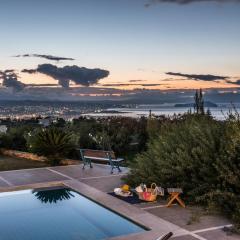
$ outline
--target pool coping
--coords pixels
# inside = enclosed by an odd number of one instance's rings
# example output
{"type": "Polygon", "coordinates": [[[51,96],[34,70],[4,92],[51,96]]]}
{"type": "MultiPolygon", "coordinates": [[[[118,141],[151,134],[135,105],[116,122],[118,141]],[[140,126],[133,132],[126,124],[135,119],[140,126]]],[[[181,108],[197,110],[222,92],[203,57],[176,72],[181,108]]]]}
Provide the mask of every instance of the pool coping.
{"type": "Polygon", "coordinates": [[[169,232],[173,232],[174,236],[180,236],[187,235],[188,231],[176,225],[164,220],[149,213],[143,210],[121,200],[113,197],[84,183],[74,179],[72,180],[67,180],[51,182],[40,183],[32,184],[17,186],[1,187],[0,192],[5,192],[22,190],[29,189],[44,188],[62,186],[68,187],[93,201],[135,223],[141,226],[146,229],[150,229],[148,231],[127,235],[115,237],[108,240],[155,240],[163,235],[169,232]]]}

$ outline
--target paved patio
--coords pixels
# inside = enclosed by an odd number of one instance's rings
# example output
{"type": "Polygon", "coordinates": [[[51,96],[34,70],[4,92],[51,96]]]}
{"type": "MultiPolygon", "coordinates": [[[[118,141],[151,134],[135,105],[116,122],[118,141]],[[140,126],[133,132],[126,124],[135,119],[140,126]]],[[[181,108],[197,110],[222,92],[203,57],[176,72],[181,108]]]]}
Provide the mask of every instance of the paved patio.
{"type": "Polygon", "coordinates": [[[228,235],[222,230],[224,226],[230,226],[231,223],[226,219],[220,216],[212,216],[204,215],[202,209],[191,207],[183,209],[178,206],[174,206],[170,208],[165,208],[166,201],[161,201],[154,203],[147,203],[130,205],[107,194],[108,192],[112,192],[114,187],[120,186],[122,182],[121,178],[129,171],[125,167],[121,174],[115,173],[111,175],[109,166],[104,165],[94,164],[94,168],[82,170],[82,165],[41,168],[0,172],[0,192],[22,189],[36,188],[37,187],[64,184],[70,187],[74,187],[82,193],[84,192],[89,196],[107,206],[123,213],[129,214],[134,220],[139,222],[156,230],[155,233],[147,232],[143,237],[137,236],[116,239],[155,239],[161,231],[165,231],[172,229],[178,237],[172,238],[178,240],[190,240],[194,239],[207,240],[213,239],[224,240],[233,240],[240,239],[240,236],[234,235],[228,235]]]}

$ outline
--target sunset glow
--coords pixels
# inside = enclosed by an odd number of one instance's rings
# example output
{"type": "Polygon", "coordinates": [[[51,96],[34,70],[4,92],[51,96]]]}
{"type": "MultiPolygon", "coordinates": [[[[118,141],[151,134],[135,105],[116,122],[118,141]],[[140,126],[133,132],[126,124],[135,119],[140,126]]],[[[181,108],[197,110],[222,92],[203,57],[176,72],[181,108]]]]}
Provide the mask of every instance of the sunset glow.
{"type": "MultiPolygon", "coordinates": [[[[220,5],[215,1],[193,1],[187,5],[177,1],[165,3],[158,1],[154,4],[149,4],[147,0],[99,1],[60,1],[54,0],[50,2],[45,0],[40,3],[32,4],[29,0],[19,1],[12,0],[11,3],[3,2],[0,12],[0,26],[3,32],[9,32],[1,40],[0,71],[13,70],[17,80],[2,81],[2,87],[0,93],[13,92],[5,88],[15,88],[15,83],[18,90],[16,94],[23,96],[28,89],[34,88],[36,92],[38,86],[42,89],[46,86],[46,93],[49,97],[54,92],[49,92],[49,88],[55,89],[62,88],[62,92],[67,94],[71,90],[86,87],[133,91],[137,89],[158,90],[197,89],[235,89],[239,87],[240,81],[240,50],[238,41],[240,37],[240,4],[236,1],[230,1],[220,5]],[[7,17],[10,11],[13,17],[7,17]]],[[[70,96],[82,96],[88,93],[74,93],[70,96]]]]}

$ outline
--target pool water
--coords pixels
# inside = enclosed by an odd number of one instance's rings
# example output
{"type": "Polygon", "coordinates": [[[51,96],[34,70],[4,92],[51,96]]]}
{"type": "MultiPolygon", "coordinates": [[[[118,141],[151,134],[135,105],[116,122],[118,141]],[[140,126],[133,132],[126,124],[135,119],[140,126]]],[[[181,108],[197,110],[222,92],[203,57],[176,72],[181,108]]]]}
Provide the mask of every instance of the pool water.
{"type": "Polygon", "coordinates": [[[3,240],[100,240],[118,236],[126,235],[145,231],[143,228],[109,210],[90,200],[76,192],[66,188],[59,188],[55,189],[33,190],[28,190],[5,193],[0,193],[0,239],[3,240]]]}

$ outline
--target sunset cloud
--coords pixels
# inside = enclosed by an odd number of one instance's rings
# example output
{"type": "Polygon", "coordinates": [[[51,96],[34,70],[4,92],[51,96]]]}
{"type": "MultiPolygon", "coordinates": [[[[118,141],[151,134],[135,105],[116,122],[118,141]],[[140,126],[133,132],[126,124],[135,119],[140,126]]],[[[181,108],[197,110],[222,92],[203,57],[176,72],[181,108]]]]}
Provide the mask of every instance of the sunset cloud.
{"type": "Polygon", "coordinates": [[[11,69],[11,70],[0,71],[0,80],[2,80],[2,86],[9,87],[10,87],[17,91],[20,91],[24,89],[26,85],[20,81],[18,80],[18,76],[15,72],[15,71],[11,69]]]}
{"type": "Polygon", "coordinates": [[[106,70],[100,69],[99,68],[91,69],[83,67],[79,67],[75,65],[71,66],[58,67],[54,65],[50,64],[41,64],[35,69],[26,69],[22,70],[22,72],[31,74],[36,73],[41,73],[53,78],[58,81],[59,85],[63,87],[68,88],[71,81],[79,85],[88,86],[93,85],[98,83],[98,81],[109,76],[110,72],[106,70]]]}
{"type": "Polygon", "coordinates": [[[71,58],[61,57],[49,55],[37,54],[25,54],[23,55],[17,55],[13,57],[34,57],[43,58],[48,60],[57,61],[64,61],[68,60],[72,61],[76,59],[71,58]]]}
{"type": "Polygon", "coordinates": [[[146,81],[144,80],[129,80],[130,83],[139,82],[146,81]]]}
{"type": "Polygon", "coordinates": [[[148,7],[154,4],[161,3],[171,3],[183,5],[194,3],[210,2],[221,3],[240,3],[240,0],[149,0],[145,5],[145,7],[148,7]]]}
{"type": "Polygon", "coordinates": [[[108,87],[120,87],[131,86],[135,86],[150,87],[156,86],[160,86],[163,84],[158,84],[152,83],[146,84],[138,83],[140,84],[136,83],[113,83],[111,84],[104,84],[101,86],[108,87]]]}
{"type": "Polygon", "coordinates": [[[204,75],[206,74],[187,74],[171,72],[167,72],[166,74],[168,75],[175,76],[184,77],[190,80],[203,81],[208,81],[225,80],[229,78],[230,77],[222,76],[208,74],[204,75]]]}
{"type": "Polygon", "coordinates": [[[235,81],[228,80],[225,82],[232,84],[240,85],[240,79],[235,81]]]}

